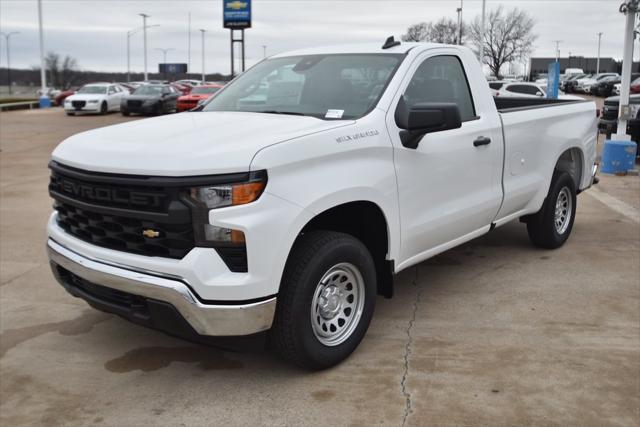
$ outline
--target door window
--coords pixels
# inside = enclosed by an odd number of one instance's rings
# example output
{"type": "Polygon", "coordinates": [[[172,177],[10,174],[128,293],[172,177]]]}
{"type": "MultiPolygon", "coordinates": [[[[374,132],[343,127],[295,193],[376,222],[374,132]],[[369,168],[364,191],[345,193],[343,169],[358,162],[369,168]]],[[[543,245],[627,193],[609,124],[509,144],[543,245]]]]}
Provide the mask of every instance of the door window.
{"type": "Polygon", "coordinates": [[[462,122],[476,118],[473,102],[468,83],[462,64],[457,57],[445,55],[428,58],[419,66],[411,80],[404,94],[405,100],[409,108],[414,105],[420,103],[454,103],[458,105],[462,122]]]}

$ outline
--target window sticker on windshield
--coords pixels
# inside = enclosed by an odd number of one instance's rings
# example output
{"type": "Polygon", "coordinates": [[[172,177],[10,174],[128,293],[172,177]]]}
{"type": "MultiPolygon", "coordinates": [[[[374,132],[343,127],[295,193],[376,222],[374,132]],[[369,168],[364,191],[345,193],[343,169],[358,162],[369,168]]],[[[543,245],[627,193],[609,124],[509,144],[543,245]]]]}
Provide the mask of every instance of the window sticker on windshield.
{"type": "Polygon", "coordinates": [[[341,118],[344,112],[344,110],[332,109],[330,109],[326,111],[325,118],[334,118],[338,119],[341,118]]]}

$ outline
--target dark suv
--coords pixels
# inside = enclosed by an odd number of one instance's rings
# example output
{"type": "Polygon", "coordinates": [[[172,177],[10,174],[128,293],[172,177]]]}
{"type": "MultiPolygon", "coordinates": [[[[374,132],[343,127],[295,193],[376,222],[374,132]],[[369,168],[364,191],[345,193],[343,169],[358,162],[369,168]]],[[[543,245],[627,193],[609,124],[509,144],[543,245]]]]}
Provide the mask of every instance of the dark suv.
{"type": "MultiPolygon", "coordinates": [[[[614,96],[605,99],[598,126],[599,132],[605,134],[607,139],[609,139],[611,135],[617,131],[617,123],[619,107],[619,96],[614,96]]],[[[632,119],[627,122],[627,133],[632,136],[630,138],[638,144],[640,140],[640,118],[638,114],[640,110],[640,94],[630,96],[629,104],[632,111],[635,112],[632,119]]]]}

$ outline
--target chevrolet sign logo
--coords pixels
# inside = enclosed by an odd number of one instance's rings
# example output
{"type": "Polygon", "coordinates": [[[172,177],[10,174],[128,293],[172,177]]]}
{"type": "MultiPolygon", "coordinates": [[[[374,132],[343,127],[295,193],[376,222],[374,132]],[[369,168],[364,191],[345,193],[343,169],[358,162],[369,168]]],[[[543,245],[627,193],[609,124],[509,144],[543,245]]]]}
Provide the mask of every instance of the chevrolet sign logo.
{"type": "Polygon", "coordinates": [[[227,8],[233,9],[235,10],[244,9],[247,7],[247,3],[245,2],[239,1],[235,1],[233,2],[227,3],[227,8]]]}
{"type": "Polygon", "coordinates": [[[156,238],[160,236],[160,232],[152,229],[144,229],[142,232],[143,236],[150,238],[156,238]]]}

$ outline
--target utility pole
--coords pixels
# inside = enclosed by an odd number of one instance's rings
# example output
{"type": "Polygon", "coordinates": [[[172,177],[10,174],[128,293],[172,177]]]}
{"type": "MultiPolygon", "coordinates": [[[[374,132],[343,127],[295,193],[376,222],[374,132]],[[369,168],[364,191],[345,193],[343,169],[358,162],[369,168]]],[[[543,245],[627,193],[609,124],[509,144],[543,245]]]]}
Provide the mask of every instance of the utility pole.
{"type": "Polygon", "coordinates": [[[39,102],[40,104],[40,108],[47,108],[51,106],[51,102],[49,98],[46,93],[47,82],[46,81],[46,75],[44,53],[44,40],[43,31],[42,8],[42,1],[38,0],[38,11],[39,31],[40,53],[40,59],[41,65],[40,69],[41,77],[41,94],[39,102]]]}
{"type": "Polygon", "coordinates": [[[267,45],[262,45],[263,51],[263,58],[266,58],[266,51],[267,45]]]}
{"type": "Polygon", "coordinates": [[[596,74],[599,74],[600,56],[601,39],[603,32],[599,32],[598,35],[598,42],[597,57],[596,74]]]}
{"type": "Polygon", "coordinates": [[[486,4],[486,0],[482,0],[482,13],[481,17],[480,40],[480,44],[478,54],[478,59],[482,67],[484,56],[484,46],[485,24],[485,18],[486,4]]]}
{"type": "Polygon", "coordinates": [[[559,46],[561,42],[562,44],[562,40],[553,40],[556,46],[556,61],[554,62],[558,62],[559,61],[560,51],[559,46]]]}
{"type": "Polygon", "coordinates": [[[202,42],[202,79],[203,85],[205,82],[205,34],[206,30],[202,29],[200,29],[202,42]]]}
{"type": "Polygon", "coordinates": [[[12,94],[12,89],[10,61],[10,37],[13,35],[19,34],[19,32],[15,31],[13,32],[5,33],[0,31],[0,35],[4,36],[6,41],[6,45],[7,67],[7,74],[8,88],[9,94],[12,94]]]}
{"type": "Polygon", "coordinates": [[[188,50],[187,77],[189,76],[188,75],[191,71],[191,12],[189,12],[188,15],[188,50]]]}
{"type": "Polygon", "coordinates": [[[143,17],[143,25],[142,30],[143,28],[144,48],[144,80],[147,81],[148,79],[147,56],[147,31],[146,33],[147,28],[146,21],[149,16],[149,15],[142,13],[138,14],[143,17]]]}

